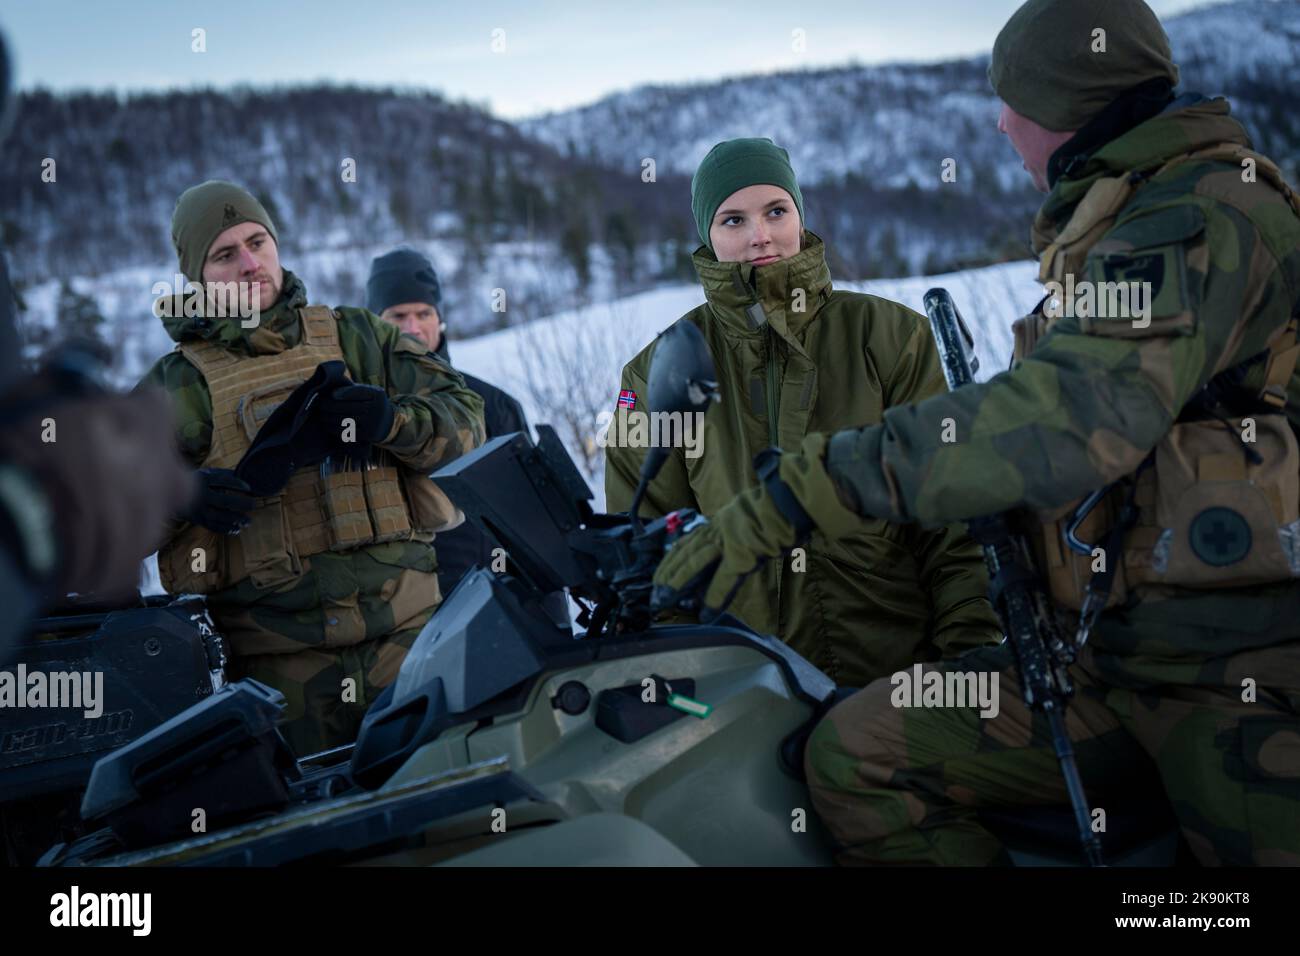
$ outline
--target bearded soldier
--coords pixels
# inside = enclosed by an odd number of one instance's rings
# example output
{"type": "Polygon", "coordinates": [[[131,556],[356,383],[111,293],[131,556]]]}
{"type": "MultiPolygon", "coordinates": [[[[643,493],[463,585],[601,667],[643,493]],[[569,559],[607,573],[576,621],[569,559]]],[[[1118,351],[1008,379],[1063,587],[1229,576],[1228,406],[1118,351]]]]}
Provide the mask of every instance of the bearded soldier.
{"type": "Polygon", "coordinates": [[[210,180],[183,193],[173,215],[172,236],[184,277],[207,285],[208,313],[218,284],[235,282],[261,310],[254,316],[196,314],[182,295],[161,298],[155,308],[176,345],[145,377],[172,394],[182,452],[199,471],[202,492],[159,553],[159,571],[167,591],[202,593],[232,650],[232,677],[254,677],[281,690],[288,700],[284,735],[301,755],[353,740],[363,714],[379,690],[392,682],[409,647],[440,600],[432,535],[459,516],[427,479],[430,471],[483,442],[482,402],[460,376],[419,342],[363,309],[310,305],[302,280],[280,266],[276,227],[262,205],[238,185],[210,180]],[[358,451],[292,470],[282,488],[260,498],[235,470],[275,410],[329,362],[344,362],[347,374],[304,403],[310,436],[358,451]]]}
{"type": "MultiPolygon", "coordinates": [[[[930,525],[1021,509],[1065,630],[1090,636],[1071,672],[1076,691],[1066,721],[1092,806],[1118,811],[1144,788],[1166,792],[1192,852],[1205,864],[1300,864],[1300,454],[1286,412],[1300,396],[1295,376],[1300,288],[1300,204],[1272,162],[1257,152],[1225,100],[1173,92],[1179,73],[1156,15],[1140,0],[1030,0],[1014,14],[994,45],[989,77],[1004,105],[999,125],[1046,196],[1031,233],[1051,298],[1018,324],[1014,368],[990,380],[883,413],[883,423],[808,439],[781,459],[776,480],[737,497],[671,552],[656,576],[662,604],[703,583],[707,606],[715,606],[742,572],[794,545],[808,523],[828,537],[849,533],[867,517],[930,525]],[[1081,290],[1103,291],[1105,283],[1125,283],[1143,307],[1118,316],[1081,290]],[[1077,514],[1086,557],[1068,547],[1062,532],[1077,514]],[[1080,614],[1090,584],[1100,615],[1080,614]],[[957,442],[943,441],[944,421],[955,425],[957,442]],[[1090,511],[1081,500],[1105,489],[1090,511]]],[[[976,816],[980,808],[1066,803],[1066,791],[1044,720],[1025,709],[1009,650],[981,649],[925,670],[1000,672],[1000,704],[986,720],[974,708],[895,708],[890,679],[878,680],[831,711],[809,741],[806,764],[815,804],[847,862],[981,864],[1006,860],[1005,849],[976,816]]]]}

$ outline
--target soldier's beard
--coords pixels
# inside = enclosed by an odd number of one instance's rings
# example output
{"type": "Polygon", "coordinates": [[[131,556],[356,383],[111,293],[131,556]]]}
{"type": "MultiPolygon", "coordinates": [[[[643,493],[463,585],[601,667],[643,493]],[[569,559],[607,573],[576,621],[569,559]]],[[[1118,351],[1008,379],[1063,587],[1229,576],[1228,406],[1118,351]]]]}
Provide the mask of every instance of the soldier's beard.
{"type": "Polygon", "coordinates": [[[261,298],[260,307],[262,309],[270,308],[278,298],[282,287],[270,277],[261,276],[256,279],[260,286],[260,294],[261,298]]]}

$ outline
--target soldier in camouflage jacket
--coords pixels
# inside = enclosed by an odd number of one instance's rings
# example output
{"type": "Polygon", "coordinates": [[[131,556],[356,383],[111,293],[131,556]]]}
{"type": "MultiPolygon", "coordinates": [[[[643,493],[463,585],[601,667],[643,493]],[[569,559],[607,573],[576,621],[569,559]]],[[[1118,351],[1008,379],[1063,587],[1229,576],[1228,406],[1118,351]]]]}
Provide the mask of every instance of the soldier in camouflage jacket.
{"type": "MultiPolygon", "coordinates": [[[[284,495],[302,486],[301,500],[284,510],[289,546],[276,575],[244,567],[187,574],[196,540],[219,561],[250,535],[247,513],[266,503],[253,500],[225,468],[204,467],[211,508],[183,516],[158,557],[165,585],[171,576],[206,594],[213,616],[232,648],[231,677],[254,677],[279,689],[288,699],[285,736],[301,755],[353,740],[365,709],[381,689],[393,681],[409,647],[440,600],[431,535],[420,533],[405,491],[399,497],[391,484],[385,518],[398,522],[383,534],[367,532],[355,547],[342,543],[320,516],[325,504],[315,495],[316,469],[298,469],[284,495]]],[[[361,308],[309,309],[307,292],[299,277],[280,268],[274,225],[257,200],[235,185],[210,181],[186,192],[178,205],[172,229],[184,274],[194,282],[234,279],[261,284],[263,297],[273,300],[251,324],[236,317],[187,316],[183,296],[164,298],[156,309],[178,349],[162,357],[144,378],[172,394],[181,451],[196,468],[216,464],[214,434],[230,434],[252,392],[224,412],[214,413],[213,392],[195,360],[238,373],[248,363],[261,362],[258,381],[281,377],[291,385],[305,377],[318,356],[341,358],[361,400],[350,418],[358,428],[372,427],[371,442],[405,487],[483,442],[482,402],[457,373],[415,340],[361,308]],[[313,327],[320,335],[319,351],[306,356],[313,327]]],[[[353,471],[360,510],[349,517],[369,529],[366,509],[374,489],[353,471]]],[[[284,395],[276,393],[258,413],[263,418],[284,395]]]]}

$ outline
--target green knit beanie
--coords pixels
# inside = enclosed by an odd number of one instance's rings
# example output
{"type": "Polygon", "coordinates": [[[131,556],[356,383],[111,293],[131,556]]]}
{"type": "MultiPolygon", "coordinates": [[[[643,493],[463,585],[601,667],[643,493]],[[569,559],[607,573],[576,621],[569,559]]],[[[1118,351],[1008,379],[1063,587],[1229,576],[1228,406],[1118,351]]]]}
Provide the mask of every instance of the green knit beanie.
{"type": "Polygon", "coordinates": [[[225,230],[235,225],[249,221],[261,224],[278,244],[278,237],[274,224],[262,204],[243,188],[225,181],[210,180],[184,191],[178,201],[172,217],[171,233],[182,273],[193,282],[201,282],[203,264],[214,240],[225,230]]]}
{"type": "Polygon", "coordinates": [[[1164,77],[1177,86],[1179,71],[1173,60],[1168,39],[1154,12],[1141,0],[1029,0],[1015,12],[995,41],[988,76],[997,95],[1017,112],[1050,131],[1077,131],[1126,91],[1148,80],[1164,77]]]}
{"type": "Polygon", "coordinates": [[[785,189],[794,201],[802,223],[805,219],[802,198],[787,151],[766,138],[740,138],[719,143],[713,147],[700,164],[692,180],[692,210],[702,242],[712,250],[709,233],[712,218],[727,197],[746,186],[769,184],[785,189]]]}

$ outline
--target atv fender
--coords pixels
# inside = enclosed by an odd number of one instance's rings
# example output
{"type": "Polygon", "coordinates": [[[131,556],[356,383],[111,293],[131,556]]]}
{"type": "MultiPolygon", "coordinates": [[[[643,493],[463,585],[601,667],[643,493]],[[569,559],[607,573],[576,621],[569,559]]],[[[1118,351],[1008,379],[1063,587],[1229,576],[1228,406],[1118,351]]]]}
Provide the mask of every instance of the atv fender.
{"type": "Polygon", "coordinates": [[[610,813],[594,813],[525,832],[513,837],[462,855],[438,865],[455,867],[468,866],[554,867],[559,866],[696,866],[695,862],[654,828],[636,818],[610,813]]]}

